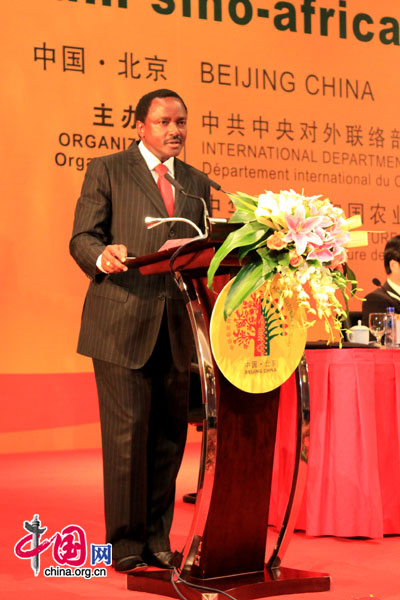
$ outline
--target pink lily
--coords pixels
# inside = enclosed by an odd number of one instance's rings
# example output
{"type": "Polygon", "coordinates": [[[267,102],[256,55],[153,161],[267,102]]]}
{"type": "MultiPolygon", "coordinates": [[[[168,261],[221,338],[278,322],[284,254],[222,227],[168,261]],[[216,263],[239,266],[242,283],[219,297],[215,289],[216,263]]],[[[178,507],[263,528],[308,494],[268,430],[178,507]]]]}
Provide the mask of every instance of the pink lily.
{"type": "Polygon", "coordinates": [[[332,236],[334,238],[334,242],[336,246],[344,246],[349,241],[350,237],[350,233],[342,227],[343,223],[343,219],[342,222],[338,221],[335,225],[329,232],[332,236]]]}
{"type": "Polygon", "coordinates": [[[282,239],[287,242],[295,242],[297,254],[302,255],[310,242],[318,246],[323,245],[322,237],[315,230],[321,227],[324,217],[318,216],[305,218],[305,207],[299,204],[294,215],[285,214],[285,216],[289,231],[287,235],[282,239]]]}
{"type": "Polygon", "coordinates": [[[343,248],[336,254],[335,254],[334,258],[331,264],[329,265],[331,269],[334,269],[341,264],[342,264],[347,261],[347,254],[346,250],[343,248]]]}
{"type": "Polygon", "coordinates": [[[315,247],[311,250],[307,256],[307,260],[317,260],[322,263],[325,262],[329,262],[334,259],[334,254],[330,248],[330,244],[324,244],[319,247],[315,247]]]}

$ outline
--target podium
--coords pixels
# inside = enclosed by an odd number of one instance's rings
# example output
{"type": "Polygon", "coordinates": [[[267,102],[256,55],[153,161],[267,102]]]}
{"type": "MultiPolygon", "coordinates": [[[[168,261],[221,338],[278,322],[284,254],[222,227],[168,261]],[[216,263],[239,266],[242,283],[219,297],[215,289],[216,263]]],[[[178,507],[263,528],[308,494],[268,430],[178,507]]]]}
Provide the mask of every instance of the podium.
{"type": "Polygon", "coordinates": [[[221,590],[241,600],[286,594],[330,590],[329,575],[283,567],[281,561],[293,531],[296,509],[301,491],[300,481],[302,436],[307,427],[307,408],[302,401],[307,396],[305,388],[305,363],[299,366],[296,373],[298,382],[296,460],[291,491],[281,530],[272,555],[265,561],[270,495],[279,401],[279,388],[266,393],[246,393],[233,386],[220,372],[212,356],[209,337],[209,326],[212,309],[218,294],[239,266],[236,256],[228,256],[221,264],[214,279],[214,291],[208,290],[206,273],[212,256],[229,232],[238,226],[225,223],[216,223],[211,226],[207,237],[186,242],[179,248],[170,248],[131,260],[129,266],[139,269],[143,275],[171,272],[185,300],[194,336],[199,367],[205,415],[197,494],[193,519],[179,566],[180,580],[173,585],[170,571],[152,570],[127,575],[127,589],[178,598],[177,586],[188,599],[212,598],[221,600],[224,596],[216,591],[221,590]],[[197,588],[209,588],[210,597],[197,588]]]}

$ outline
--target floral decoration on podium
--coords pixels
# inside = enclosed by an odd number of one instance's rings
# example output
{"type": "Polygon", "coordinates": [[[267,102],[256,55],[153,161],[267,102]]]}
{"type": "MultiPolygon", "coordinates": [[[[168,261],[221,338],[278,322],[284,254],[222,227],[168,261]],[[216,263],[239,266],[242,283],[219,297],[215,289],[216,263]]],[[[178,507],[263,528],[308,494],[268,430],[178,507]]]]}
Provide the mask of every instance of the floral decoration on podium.
{"type": "Polygon", "coordinates": [[[347,247],[367,245],[367,231],[351,231],[362,225],[359,215],[347,219],[342,209],[320,196],[306,197],[291,190],[278,193],[268,191],[256,197],[242,193],[228,194],[237,209],[229,222],[244,224],[240,228],[229,234],[211,261],[208,272],[208,283],[211,288],[213,278],[222,260],[232,251],[237,251],[242,265],[236,277],[226,286],[216,303],[211,324],[211,339],[216,360],[220,367],[217,354],[222,353],[223,372],[233,366],[235,385],[249,374],[253,382],[245,385],[246,391],[258,391],[266,386],[265,379],[270,379],[269,390],[286,380],[297,366],[306,343],[306,330],[318,318],[323,320],[330,340],[334,340],[335,329],[341,333],[341,321],[348,313],[348,299],[358,289],[354,274],[347,265],[347,247]],[[335,294],[339,289],[342,293],[345,309],[335,294]],[[254,386],[254,379],[260,382],[254,386]],[[263,356],[264,362],[257,358],[263,356]]]}

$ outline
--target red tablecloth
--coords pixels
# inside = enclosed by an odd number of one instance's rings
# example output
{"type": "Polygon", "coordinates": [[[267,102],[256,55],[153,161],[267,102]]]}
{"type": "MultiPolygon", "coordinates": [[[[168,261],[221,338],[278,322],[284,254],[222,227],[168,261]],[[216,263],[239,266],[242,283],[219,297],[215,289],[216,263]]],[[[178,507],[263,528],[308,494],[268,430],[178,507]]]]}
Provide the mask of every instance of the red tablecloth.
{"type": "MultiPolygon", "coordinates": [[[[306,489],[296,526],[310,535],[361,536],[378,538],[386,534],[400,534],[400,349],[338,349],[306,350],[309,373],[311,421],[309,456],[306,489]]],[[[294,450],[295,384],[293,376],[282,388],[274,473],[269,522],[278,524],[283,516],[290,484],[294,450]]]]}

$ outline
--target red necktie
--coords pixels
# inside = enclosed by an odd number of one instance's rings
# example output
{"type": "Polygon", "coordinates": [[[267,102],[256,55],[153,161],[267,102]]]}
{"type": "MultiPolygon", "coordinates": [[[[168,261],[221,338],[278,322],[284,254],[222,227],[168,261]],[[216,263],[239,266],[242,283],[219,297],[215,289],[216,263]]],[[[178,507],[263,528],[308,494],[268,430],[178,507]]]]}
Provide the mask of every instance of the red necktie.
{"type": "Polygon", "coordinates": [[[165,178],[165,174],[168,172],[168,168],[164,164],[160,163],[154,170],[158,175],[157,185],[163,198],[169,217],[173,216],[174,210],[174,197],[173,193],[172,186],[165,178]]]}

